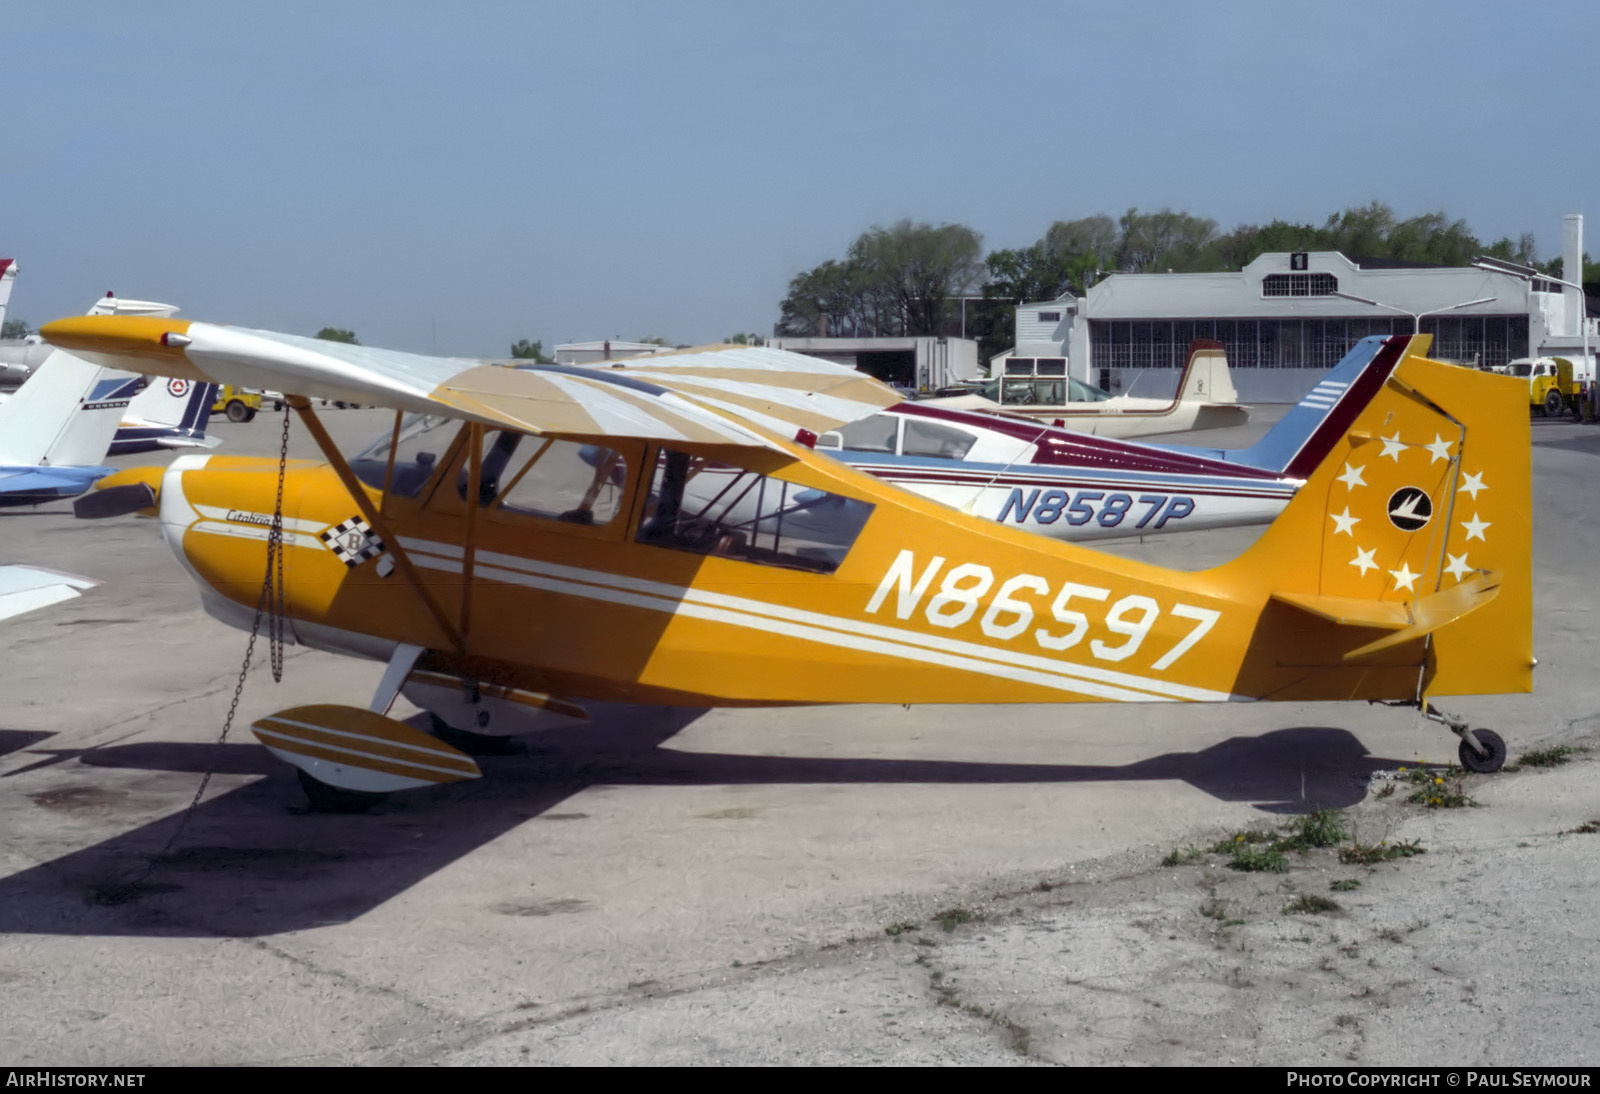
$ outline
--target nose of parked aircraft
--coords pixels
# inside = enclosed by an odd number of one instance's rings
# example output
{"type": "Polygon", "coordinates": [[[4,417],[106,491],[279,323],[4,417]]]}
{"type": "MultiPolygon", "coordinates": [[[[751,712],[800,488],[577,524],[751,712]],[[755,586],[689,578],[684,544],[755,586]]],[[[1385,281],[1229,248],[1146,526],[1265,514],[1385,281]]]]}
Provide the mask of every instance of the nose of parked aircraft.
{"type": "Polygon", "coordinates": [[[98,519],[134,513],[147,516],[157,516],[162,478],[167,468],[160,466],[146,466],[119,471],[99,480],[91,492],[81,496],[74,502],[75,516],[85,519],[98,519]]]}

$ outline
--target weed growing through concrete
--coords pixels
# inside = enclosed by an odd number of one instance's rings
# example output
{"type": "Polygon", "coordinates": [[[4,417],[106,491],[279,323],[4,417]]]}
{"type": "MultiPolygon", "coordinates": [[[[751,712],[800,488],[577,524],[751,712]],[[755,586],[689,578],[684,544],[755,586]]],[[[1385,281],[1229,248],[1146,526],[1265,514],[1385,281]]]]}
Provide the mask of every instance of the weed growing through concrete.
{"type": "Polygon", "coordinates": [[[1571,830],[1564,834],[1600,834],[1600,819],[1595,819],[1586,822],[1571,830]]]}
{"type": "Polygon", "coordinates": [[[1289,835],[1273,844],[1272,850],[1294,850],[1302,852],[1336,845],[1349,836],[1338,810],[1324,809],[1296,818],[1289,827],[1289,835]]]}
{"type": "Polygon", "coordinates": [[[1302,894],[1282,907],[1282,914],[1288,915],[1295,914],[1320,914],[1342,910],[1341,906],[1335,901],[1329,898],[1313,894],[1302,894]]]}
{"type": "Polygon", "coordinates": [[[1206,849],[1191,845],[1180,848],[1176,848],[1163,858],[1161,864],[1166,867],[1172,867],[1201,861],[1206,853],[1206,849]]]}
{"type": "Polygon", "coordinates": [[[918,930],[919,924],[907,921],[900,921],[887,926],[885,929],[886,934],[893,937],[906,933],[918,930]]]}
{"type": "Polygon", "coordinates": [[[1228,865],[1232,869],[1249,872],[1263,872],[1286,873],[1289,869],[1288,861],[1282,852],[1271,848],[1262,848],[1246,843],[1238,843],[1233,849],[1228,865]]]}
{"type": "Polygon", "coordinates": [[[1212,853],[1225,854],[1232,854],[1240,845],[1259,844],[1270,844],[1275,842],[1277,838],[1273,832],[1255,830],[1244,830],[1223,838],[1209,848],[1212,853]]]}
{"type": "Polygon", "coordinates": [[[1443,776],[1433,776],[1428,781],[1423,783],[1407,798],[1411,803],[1423,805],[1430,809],[1447,808],[1458,808],[1477,805],[1476,801],[1465,794],[1462,781],[1459,777],[1452,783],[1447,783],[1443,776]]]}
{"type": "Polygon", "coordinates": [[[972,913],[965,909],[959,908],[952,908],[936,913],[934,917],[944,931],[951,932],[959,925],[971,922],[975,919],[972,913]]]}
{"type": "Polygon", "coordinates": [[[1370,865],[1402,858],[1414,857],[1425,853],[1425,849],[1415,840],[1390,843],[1385,840],[1375,844],[1365,844],[1360,841],[1358,833],[1352,833],[1350,847],[1340,848],[1339,860],[1344,864],[1370,865]]]}
{"type": "Polygon", "coordinates": [[[1582,746],[1557,745],[1545,748],[1532,750],[1522,755],[1517,762],[1517,767],[1553,767],[1566,764],[1576,755],[1589,750],[1582,746]]]}
{"type": "Polygon", "coordinates": [[[1352,891],[1361,887],[1362,883],[1359,879],[1354,878],[1338,879],[1331,883],[1330,888],[1333,891],[1352,891]]]}

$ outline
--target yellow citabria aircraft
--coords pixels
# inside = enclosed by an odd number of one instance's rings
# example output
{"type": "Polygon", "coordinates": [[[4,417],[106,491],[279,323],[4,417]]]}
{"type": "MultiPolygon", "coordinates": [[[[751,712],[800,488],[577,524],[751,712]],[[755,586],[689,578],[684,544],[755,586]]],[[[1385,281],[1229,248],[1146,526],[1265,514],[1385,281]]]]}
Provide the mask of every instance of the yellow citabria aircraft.
{"type": "Polygon", "coordinates": [[[377,794],[479,776],[470,754],[386,715],[402,688],[445,729],[482,730],[531,712],[581,718],[583,698],[689,706],[861,703],[1021,703],[1123,701],[1366,700],[1413,705],[1459,734],[1464,765],[1491,772],[1506,758],[1499,736],[1432,711],[1428,697],[1531,691],[1530,439],[1524,383],[1425,359],[1428,337],[1389,339],[1398,366],[1275,523],[1235,561],[1200,573],[1166,570],[994,524],[903,492],[810,449],[813,436],[899,400],[891,390],[839,366],[767,348],[715,347],[592,367],[521,366],[436,358],[197,322],[135,317],[80,317],[47,325],[46,339],[83,357],[139,372],[286,391],[328,463],[202,455],[111,476],[79,508],[82,515],[154,514],[214,616],[247,630],[259,622],[264,574],[276,570],[290,640],[388,663],[370,707],[303,705],[262,718],[252,727],[265,745],[297,768],[316,806],[362,808],[377,794]],[[392,433],[348,460],[322,429],[308,395],[395,408],[392,433]]]}

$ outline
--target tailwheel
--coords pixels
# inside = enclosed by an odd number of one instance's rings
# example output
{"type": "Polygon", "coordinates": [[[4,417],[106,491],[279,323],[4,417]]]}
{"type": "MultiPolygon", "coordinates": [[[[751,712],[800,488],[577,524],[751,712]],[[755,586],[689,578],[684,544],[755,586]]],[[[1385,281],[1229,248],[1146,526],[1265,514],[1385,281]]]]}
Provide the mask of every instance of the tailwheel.
{"type": "Polygon", "coordinates": [[[1416,704],[1396,702],[1388,705],[1416,705],[1423,717],[1444,725],[1460,739],[1458,754],[1462,767],[1474,773],[1489,774],[1499,771],[1503,766],[1507,757],[1507,746],[1499,734],[1487,729],[1472,729],[1465,720],[1433,708],[1426,700],[1416,704]]]}
{"type": "Polygon", "coordinates": [[[1489,774],[1499,771],[1503,766],[1507,757],[1507,747],[1501,736],[1490,730],[1480,728],[1458,731],[1461,738],[1458,753],[1461,764],[1465,769],[1476,773],[1489,774]],[[1474,738],[1484,751],[1475,750],[1472,742],[1474,738]]]}
{"type": "Polygon", "coordinates": [[[298,768],[297,774],[312,811],[325,813],[344,814],[364,813],[388,797],[387,793],[350,790],[320,781],[303,768],[298,768]]]}

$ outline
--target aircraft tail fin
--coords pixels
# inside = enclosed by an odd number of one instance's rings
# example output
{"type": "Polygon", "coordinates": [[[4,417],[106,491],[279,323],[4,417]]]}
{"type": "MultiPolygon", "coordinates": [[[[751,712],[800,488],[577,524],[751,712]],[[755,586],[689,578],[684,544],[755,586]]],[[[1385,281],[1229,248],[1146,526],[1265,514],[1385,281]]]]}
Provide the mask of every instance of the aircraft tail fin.
{"type": "MultiPolygon", "coordinates": [[[[95,466],[103,463],[126,408],[145,383],[141,376],[95,365],[59,349],[53,351],[21,387],[0,408],[0,463],[27,466],[95,466]]],[[[89,314],[172,314],[177,308],[148,301],[120,300],[109,293],[91,308],[89,314]]]]}
{"type": "Polygon", "coordinates": [[[162,448],[214,447],[220,439],[206,436],[206,427],[220,387],[212,383],[196,382],[185,379],[155,377],[131,402],[112,449],[114,454],[162,448]]]}
{"type": "Polygon", "coordinates": [[[1524,382],[1425,359],[1430,335],[1386,339],[1384,349],[1397,355],[1392,368],[1339,435],[1289,506],[1248,552],[1219,571],[1270,572],[1273,590],[1246,673],[1272,674],[1277,690],[1260,680],[1245,693],[1293,696],[1294,666],[1308,679],[1329,668],[1351,671],[1351,695],[1360,694],[1359,674],[1393,674],[1392,684],[1414,681],[1415,695],[1517,693],[1531,689],[1531,451],[1524,382]]]}
{"type": "Polygon", "coordinates": [[[6,315],[9,300],[18,271],[18,267],[14,260],[7,258],[0,258],[0,326],[3,326],[6,315]]]}
{"type": "Polygon", "coordinates": [[[1320,465],[1365,405],[1377,394],[1405,351],[1406,340],[1374,336],[1360,340],[1320,382],[1255,444],[1246,449],[1228,450],[1186,446],[1162,446],[1303,480],[1320,465]]]}
{"type": "Polygon", "coordinates": [[[1213,404],[1236,404],[1238,400],[1222,343],[1212,339],[1196,339],[1191,343],[1185,367],[1179,381],[1177,401],[1213,404]]]}

